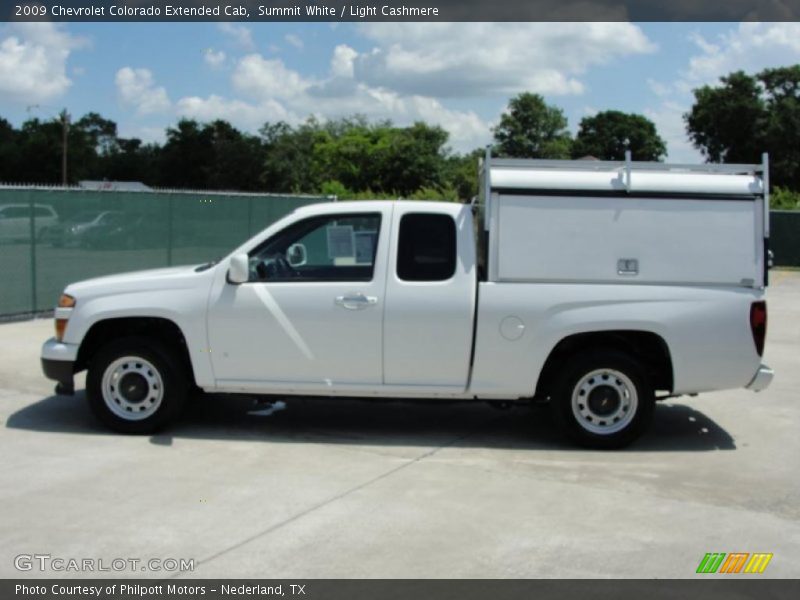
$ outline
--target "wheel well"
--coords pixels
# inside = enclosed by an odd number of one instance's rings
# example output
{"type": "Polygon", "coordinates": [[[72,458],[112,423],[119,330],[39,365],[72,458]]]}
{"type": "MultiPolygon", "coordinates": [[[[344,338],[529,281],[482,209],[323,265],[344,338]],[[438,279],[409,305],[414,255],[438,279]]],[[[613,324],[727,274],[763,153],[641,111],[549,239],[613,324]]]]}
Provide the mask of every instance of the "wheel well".
{"type": "Polygon", "coordinates": [[[599,348],[612,348],[629,354],[641,361],[646,369],[655,390],[672,392],[673,388],[673,369],[669,349],[663,338],[653,332],[628,330],[579,333],[569,336],[561,340],[552,350],[545,363],[538,381],[535,396],[546,397],[555,376],[569,358],[578,352],[599,348]]]}
{"type": "Polygon", "coordinates": [[[133,317],[129,318],[118,318],[103,320],[94,324],[85,335],[80,346],[76,362],[75,372],[81,371],[87,367],[92,358],[101,347],[111,340],[133,335],[156,340],[163,344],[171,351],[175,352],[183,362],[194,380],[192,367],[187,344],[181,329],[174,322],[167,319],[155,317],[133,317]]]}

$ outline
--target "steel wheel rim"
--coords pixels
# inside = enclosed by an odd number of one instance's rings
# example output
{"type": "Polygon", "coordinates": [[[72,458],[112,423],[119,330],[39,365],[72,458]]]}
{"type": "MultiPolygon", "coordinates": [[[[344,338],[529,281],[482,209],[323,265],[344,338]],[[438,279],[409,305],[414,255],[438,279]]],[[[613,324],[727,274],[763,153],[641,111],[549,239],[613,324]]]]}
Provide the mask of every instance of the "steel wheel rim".
{"type": "Polygon", "coordinates": [[[113,414],[128,421],[140,421],[152,416],[159,408],[163,400],[164,390],[163,380],[159,371],[151,362],[141,357],[133,356],[126,356],[117,359],[107,366],[103,375],[101,386],[102,396],[106,405],[113,414]]]}
{"type": "Polygon", "coordinates": [[[580,427],[591,433],[599,435],[610,435],[621,431],[631,423],[635,416],[638,405],[638,397],[636,388],[631,379],[622,372],[612,369],[596,369],[581,377],[573,389],[571,404],[573,414],[580,427]],[[609,400],[616,394],[616,405],[609,400]]]}

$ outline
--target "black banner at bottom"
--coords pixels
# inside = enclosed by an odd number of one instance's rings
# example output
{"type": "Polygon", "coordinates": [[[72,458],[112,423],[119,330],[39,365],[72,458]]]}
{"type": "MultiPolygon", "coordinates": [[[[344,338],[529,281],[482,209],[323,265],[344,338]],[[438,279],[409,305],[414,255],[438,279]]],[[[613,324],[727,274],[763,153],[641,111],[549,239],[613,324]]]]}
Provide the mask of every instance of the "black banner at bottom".
{"type": "Polygon", "coordinates": [[[273,600],[279,598],[298,600],[564,600],[572,599],[629,600],[663,600],[699,598],[703,600],[734,600],[756,598],[763,600],[786,600],[800,598],[800,580],[779,580],[748,578],[733,575],[685,580],[412,580],[243,580],[239,579],[107,580],[96,579],[0,580],[0,595],[1,599],[98,600],[185,600],[192,597],[213,600],[226,598],[273,600]]]}

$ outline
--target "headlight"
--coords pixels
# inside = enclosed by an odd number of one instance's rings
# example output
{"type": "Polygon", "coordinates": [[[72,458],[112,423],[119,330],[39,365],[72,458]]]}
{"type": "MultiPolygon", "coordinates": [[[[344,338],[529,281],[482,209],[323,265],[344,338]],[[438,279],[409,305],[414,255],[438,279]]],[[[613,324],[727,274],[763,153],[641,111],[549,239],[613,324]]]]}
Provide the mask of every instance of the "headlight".
{"type": "Polygon", "coordinates": [[[72,308],[75,306],[76,302],[75,298],[67,294],[62,294],[59,299],[57,306],[60,308],[72,308]]]}

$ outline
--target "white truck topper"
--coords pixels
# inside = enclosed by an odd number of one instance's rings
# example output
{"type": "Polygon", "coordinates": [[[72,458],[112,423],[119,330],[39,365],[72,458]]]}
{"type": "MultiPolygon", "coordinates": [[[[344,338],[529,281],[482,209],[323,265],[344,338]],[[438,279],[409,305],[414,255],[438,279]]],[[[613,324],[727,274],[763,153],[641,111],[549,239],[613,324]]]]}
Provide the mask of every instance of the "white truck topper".
{"type": "Polygon", "coordinates": [[[672,284],[685,285],[729,285],[760,288],[765,284],[766,240],[768,236],[768,159],[765,153],[762,165],[720,164],[689,165],[631,161],[629,153],[626,161],[493,159],[488,151],[481,167],[481,187],[478,201],[488,238],[488,281],[672,284]]]}

